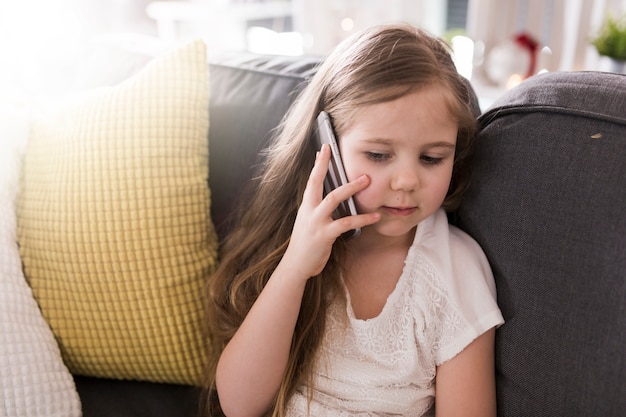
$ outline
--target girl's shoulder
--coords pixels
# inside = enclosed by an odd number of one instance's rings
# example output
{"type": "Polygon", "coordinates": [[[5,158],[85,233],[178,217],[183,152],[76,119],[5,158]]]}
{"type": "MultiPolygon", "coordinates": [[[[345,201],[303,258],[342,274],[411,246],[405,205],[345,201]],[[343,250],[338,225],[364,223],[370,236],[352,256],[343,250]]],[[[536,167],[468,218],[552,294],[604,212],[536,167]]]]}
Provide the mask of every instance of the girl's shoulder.
{"type": "Polygon", "coordinates": [[[447,214],[442,210],[440,210],[419,224],[414,242],[409,252],[409,257],[419,253],[440,269],[442,273],[449,272],[449,268],[464,268],[479,269],[491,277],[491,270],[486,256],[479,244],[468,234],[455,226],[448,223],[447,214]]]}
{"type": "Polygon", "coordinates": [[[424,228],[422,236],[418,236],[410,250],[406,265],[410,269],[413,300],[416,309],[421,312],[430,329],[429,334],[437,364],[442,363],[457,354],[475,338],[491,327],[500,325],[503,321],[496,299],[496,289],[493,276],[488,260],[480,246],[471,236],[448,223],[445,212],[437,212],[424,228]]]}
{"type": "Polygon", "coordinates": [[[419,287],[427,293],[436,293],[460,309],[473,309],[486,303],[495,307],[496,291],[494,277],[488,259],[480,246],[471,236],[454,226],[448,224],[446,213],[440,210],[425,222],[421,235],[417,235],[405,262],[405,267],[412,276],[411,285],[419,287]]]}

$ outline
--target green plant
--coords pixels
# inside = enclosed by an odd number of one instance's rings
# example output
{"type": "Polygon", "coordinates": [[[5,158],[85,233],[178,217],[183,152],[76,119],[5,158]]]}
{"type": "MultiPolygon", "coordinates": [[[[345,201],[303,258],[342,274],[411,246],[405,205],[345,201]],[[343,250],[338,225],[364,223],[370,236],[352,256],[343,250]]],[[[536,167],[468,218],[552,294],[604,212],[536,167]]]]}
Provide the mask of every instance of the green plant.
{"type": "Polygon", "coordinates": [[[598,36],[594,38],[591,42],[596,48],[599,54],[618,60],[626,61],[626,14],[618,19],[609,14],[600,29],[598,36]]]}

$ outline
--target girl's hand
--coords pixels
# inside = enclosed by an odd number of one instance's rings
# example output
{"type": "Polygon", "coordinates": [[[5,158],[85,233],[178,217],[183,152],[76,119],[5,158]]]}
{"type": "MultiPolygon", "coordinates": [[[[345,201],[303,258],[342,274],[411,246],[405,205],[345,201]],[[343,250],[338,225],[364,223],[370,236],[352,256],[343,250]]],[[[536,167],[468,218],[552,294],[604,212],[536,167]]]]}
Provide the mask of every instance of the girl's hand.
{"type": "Polygon", "coordinates": [[[323,189],[324,179],[327,173],[331,154],[329,145],[324,145],[318,153],[305,190],[302,203],[298,211],[289,245],[281,262],[282,266],[287,266],[300,277],[305,280],[320,273],[329,259],[333,244],[338,237],[347,231],[372,224],[378,221],[381,216],[377,213],[361,214],[334,220],[331,215],[341,202],[358,192],[366,188],[370,183],[369,177],[364,175],[349,183],[337,188],[323,198],[323,189]]]}

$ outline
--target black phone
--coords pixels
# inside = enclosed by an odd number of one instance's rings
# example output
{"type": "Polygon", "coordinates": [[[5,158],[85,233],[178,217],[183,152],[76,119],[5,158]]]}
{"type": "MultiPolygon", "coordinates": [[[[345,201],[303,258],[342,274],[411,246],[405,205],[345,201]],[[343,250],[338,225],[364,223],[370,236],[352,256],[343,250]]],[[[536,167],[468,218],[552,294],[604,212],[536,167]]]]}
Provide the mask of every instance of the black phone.
{"type": "MultiPolygon", "coordinates": [[[[327,112],[321,111],[317,118],[317,127],[315,130],[315,134],[318,150],[324,144],[329,144],[331,151],[331,158],[328,171],[324,183],[324,189],[325,195],[329,193],[336,188],[348,182],[341,158],[338,146],[330,118],[327,112]]],[[[332,215],[336,219],[357,214],[357,212],[354,200],[351,195],[347,200],[341,202],[332,215]]],[[[358,228],[345,233],[343,237],[348,240],[357,237],[360,233],[362,229],[358,228]]]]}

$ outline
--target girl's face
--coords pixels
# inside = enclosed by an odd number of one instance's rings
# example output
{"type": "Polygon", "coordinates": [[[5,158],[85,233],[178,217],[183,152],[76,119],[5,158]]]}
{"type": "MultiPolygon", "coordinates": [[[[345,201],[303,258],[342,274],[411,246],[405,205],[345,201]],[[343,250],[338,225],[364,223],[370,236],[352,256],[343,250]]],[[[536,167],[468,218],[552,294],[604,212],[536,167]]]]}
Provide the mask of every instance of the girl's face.
{"type": "Polygon", "coordinates": [[[445,105],[444,92],[439,87],[427,87],[416,92],[412,92],[393,101],[366,106],[358,110],[339,140],[340,150],[348,179],[353,180],[363,174],[368,175],[372,184],[354,196],[357,209],[360,213],[380,212],[382,218],[379,222],[364,229],[363,233],[373,233],[390,237],[406,236],[416,225],[439,209],[449,189],[453,167],[458,126],[448,113],[445,105]]]}

